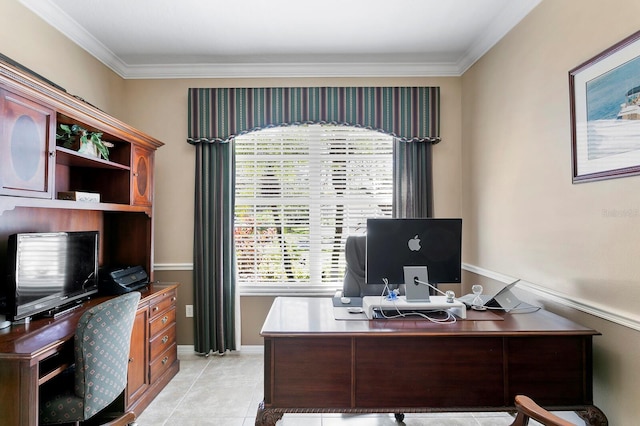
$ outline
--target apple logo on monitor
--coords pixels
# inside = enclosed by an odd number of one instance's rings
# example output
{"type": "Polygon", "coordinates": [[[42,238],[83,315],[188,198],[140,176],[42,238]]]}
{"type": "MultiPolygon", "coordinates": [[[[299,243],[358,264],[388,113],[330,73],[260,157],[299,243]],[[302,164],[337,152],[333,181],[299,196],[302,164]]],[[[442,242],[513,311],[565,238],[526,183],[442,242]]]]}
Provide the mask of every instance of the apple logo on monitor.
{"type": "Polygon", "coordinates": [[[409,249],[412,251],[419,251],[421,248],[420,241],[421,241],[417,234],[411,239],[409,239],[408,244],[409,249]]]}

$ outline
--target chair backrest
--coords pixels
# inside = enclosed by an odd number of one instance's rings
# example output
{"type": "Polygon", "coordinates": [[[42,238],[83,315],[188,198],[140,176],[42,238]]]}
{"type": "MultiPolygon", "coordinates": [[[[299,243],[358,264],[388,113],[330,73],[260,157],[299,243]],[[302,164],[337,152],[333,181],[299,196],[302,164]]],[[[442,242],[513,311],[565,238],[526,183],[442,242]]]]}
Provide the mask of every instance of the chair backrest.
{"type": "MultiPolygon", "coordinates": [[[[378,296],[381,295],[385,288],[384,284],[366,284],[365,279],[366,255],[366,236],[348,236],[345,245],[345,254],[346,268],[343,283],[343,296],[350,297],[378,296]]],[[[404,285],[400,285],[400,293],[404,295],[404,285]]]]}
{"type": "Polygon", "coordinates": [[[106,301],[86,311],[81,317],[77,326],[74,343],[76,368],[75,377],[75,394],[84,399],[84,415],[86,420],[113,402],[124,389],[127,382],[127,372],[130,348],[130,342],[135,315],[140,298],[140,292],[131,292],[106,301]]]}

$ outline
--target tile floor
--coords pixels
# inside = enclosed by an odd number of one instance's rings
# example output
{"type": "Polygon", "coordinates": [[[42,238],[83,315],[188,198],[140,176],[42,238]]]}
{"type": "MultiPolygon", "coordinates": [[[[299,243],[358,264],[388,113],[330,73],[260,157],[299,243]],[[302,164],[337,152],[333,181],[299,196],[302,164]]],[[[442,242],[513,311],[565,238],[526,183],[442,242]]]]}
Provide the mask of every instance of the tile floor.
{"type": "MultiPolygon", "coordinates": [[[[179,347],[178,354],[181,364],[179,373],[137,419],[138,426],[196,426],[205,425],[228,426],[253,426],[258,404],[263,398],[263,362],[262,353],[252,349],[235,352],[222,356],[215,355],[204,357],[193,354],[191,346],[179,347]]],[[[407,414],[403,423],[408,426],[509,426],[514,419],[506,413],[477,413],[427,414],[407,414]]],[[[276,426],[397,426],[393,415],[293,414],[285,414],[276,426]]],[[[573,413],[558,413],[572,421],[578,423],[580,419],[573,413]]],[[[529,425],[540,425],[532,421],[529,425]]]]}

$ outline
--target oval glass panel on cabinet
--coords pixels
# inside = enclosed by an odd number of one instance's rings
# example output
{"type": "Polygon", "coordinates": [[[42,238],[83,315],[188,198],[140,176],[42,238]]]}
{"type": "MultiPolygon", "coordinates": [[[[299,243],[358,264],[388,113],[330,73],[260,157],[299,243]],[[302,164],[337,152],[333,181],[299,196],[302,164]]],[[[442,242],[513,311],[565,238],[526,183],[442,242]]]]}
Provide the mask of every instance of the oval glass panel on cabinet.
{"type": "Polygon", "coordinates": [[[20,96],[0,88],[0,195],[11,195],[28,197],[47,198],[52,198],[54,153],[55,145],[55,114],[53,110],[20,96]]]}
{"type": "Polygon", "coordinates": [[[132,204],[140,206],[151,206],[153,195],[152,181],[153,161],[153,152],[134,145],[133,149],[132,186],[132,204]]]}

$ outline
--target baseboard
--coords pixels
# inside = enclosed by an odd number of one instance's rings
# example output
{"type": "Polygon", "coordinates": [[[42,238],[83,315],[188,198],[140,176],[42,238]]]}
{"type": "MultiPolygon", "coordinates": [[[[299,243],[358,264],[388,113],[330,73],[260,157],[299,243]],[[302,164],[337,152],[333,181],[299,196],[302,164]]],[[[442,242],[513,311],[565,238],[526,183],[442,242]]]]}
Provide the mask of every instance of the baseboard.
{"type": "MultiPolygon", "coordinates": [[[[237,351],[241,353],[252,354],[262,354],[264,351],[264,347],[261,345],[241,345],[241,348],[237,351]]],[[[178,354],[192,354],[195,352],[194,345],[178,345],[177,348],[178,354]]]]}
{"type": "MultiPolygon", "coordinates": [[[[572,308],[597,317],[635,330],[640,332],[640,317],[627,312],[620,313],[612,311],[610,307],[583,299],[570,296],[524,280],[520,280],[518,284],[518,288],[526,291],[558,304],[572,308]]],[[[515,281],[519,277],[513,277],[479,267],[471,264],[463,263],[462,268],[467,271],[501,282],[505,284],[515,281]]]]}

